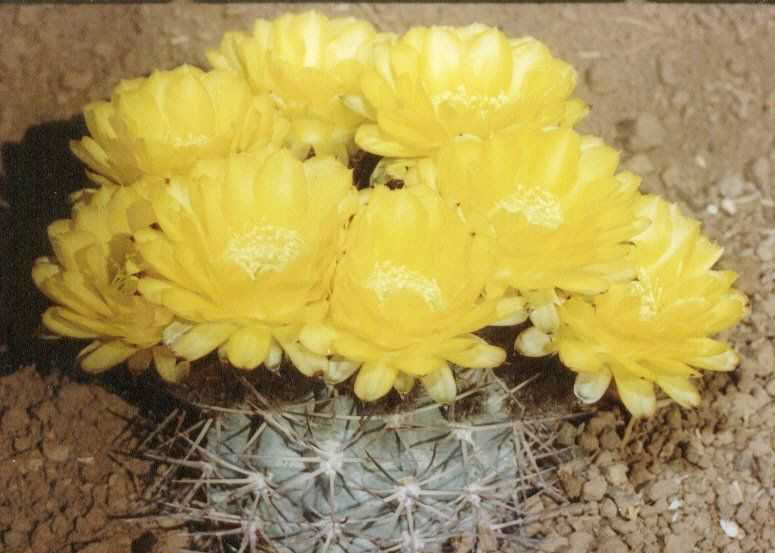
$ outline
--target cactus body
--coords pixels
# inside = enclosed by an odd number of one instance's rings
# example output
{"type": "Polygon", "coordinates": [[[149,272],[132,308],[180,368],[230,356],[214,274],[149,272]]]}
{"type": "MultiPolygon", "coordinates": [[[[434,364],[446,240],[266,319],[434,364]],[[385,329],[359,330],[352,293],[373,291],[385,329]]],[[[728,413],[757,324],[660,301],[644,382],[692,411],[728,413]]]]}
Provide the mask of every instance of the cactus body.
{"type": "Polygon", "coordinates": [[[525,502],[547,486],[540,460],[555,453],[545,440],[549,428],[540,422],[513,421],[506,411],[507,392],[491,384],[476,390],[482,400],[476,413],[456,420],[451,410],[430,402],[399,414],[361,415],[351,397],[335,394],[283,406],[273,405],[258,393],[247,408],[225,412],[199,432],[200,441],[185,463],[201,470],[201,477],[188,482],[202,493],[200,500],[192,493],[175,507],[185,519],[204,519],[230,528],[227,550],[243,552],[264,550],[285,553],[358,553],[381,552],[431,553],[443,551],[450,542],[469,544],[463,551],[525,551],[530,541],[520,530],[529,521],[525,502]]]}

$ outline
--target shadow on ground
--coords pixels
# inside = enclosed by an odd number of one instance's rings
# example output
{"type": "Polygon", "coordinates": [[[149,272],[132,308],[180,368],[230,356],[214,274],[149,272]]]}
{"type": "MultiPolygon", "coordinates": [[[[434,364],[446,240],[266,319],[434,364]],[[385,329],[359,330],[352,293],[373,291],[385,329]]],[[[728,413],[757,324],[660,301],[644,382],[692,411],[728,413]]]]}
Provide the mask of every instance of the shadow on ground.
{"type": "Polygon", "coordinates": [[[35,287],[30,276],[35,257],[52,254],[47,234],[47,226],[56,219],[70,217],[69,193],[89,185],[82,164],[69,150],[69,140],[81,138],[87,131],[81,115],[68,120],[48,122],[29,128],[19,143],[3,143],[1,152],[4,171],[3,194],[10,206],[0,211],[0,232],[5,239],[0,241],[0,259],[7,261],[3,264],[0,323],[7,349],[0,359],[0,374],[8,374],[25,365],[35,364],[39,371],[45,374],[56,368],[72,366],[76,352],[86,344],[70,340],[45,340],[41,338],[40,317],[50,303],[35,287]]]}

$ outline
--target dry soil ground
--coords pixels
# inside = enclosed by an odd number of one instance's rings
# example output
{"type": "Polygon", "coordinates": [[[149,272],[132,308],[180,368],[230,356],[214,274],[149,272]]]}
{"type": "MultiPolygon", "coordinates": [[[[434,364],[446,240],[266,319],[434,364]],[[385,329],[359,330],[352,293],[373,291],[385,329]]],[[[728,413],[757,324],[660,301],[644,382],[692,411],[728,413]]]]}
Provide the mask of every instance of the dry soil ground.
{"type": "MultiPolygon", "coordinates": [[[[620,444],[627,419],[620,409],[610,405],[582,425],[563,427],[560,442],[579,445],[580,457],[558,471],[571,511],[530,527],[544,551],[617,553],[764,552],[775,551],[775,271],[775,8],[770,6],[584,5],[324,5],[319,7],[328,14],[364,16],[385,29],[401,31],[414,24],[463,24],[476,21],[498,26],[511,35],[533,34],[577,67],[581,76],[578,92],[593,108],[583,130],[598,133],[622,150],[624,163],[644,176],[643,189],[664,194],[704,221],[704,231],[727,248],[723,264],[740,272],[740,287],[751,297],[752,313],[730,336],[744,360],[736,373],[705,378],[703,404],[691,412],[668,406],[656,419],[635,425],[629,444],[620,444]]],[[[149,475],[150,465],[121,456],[134,440],[130,420],[148,413],[148,401],[139,402],[133,387],[122,381],[82,378],[72,367],[73,345],[33,339],[45,301],[32,287],[28,276],[32,258],[48,253],[44,226],[67,213],[66,193],[83,185],[82,171],[67,149],[67,140],[85,132],[77,116],[84,102],[105,97],[120,78],[146,74],[152,69],[205,61],[202,54],[226,29],[247,29],[253,17],[274,15],[287,8],[279,5],[235,6],[160,6],[0,7],[0,135],[3,168],[0,213],[0,231],[6,238],[0,246],[3,263],[3,326],[8,330],[0,388],[0,549],[7,552],[172,553],[182,546],[179,537],[117,518],[131,510],[149,475]]],[[[534,504],[535,513],[551,510],[549,500],[534,504]]]]}

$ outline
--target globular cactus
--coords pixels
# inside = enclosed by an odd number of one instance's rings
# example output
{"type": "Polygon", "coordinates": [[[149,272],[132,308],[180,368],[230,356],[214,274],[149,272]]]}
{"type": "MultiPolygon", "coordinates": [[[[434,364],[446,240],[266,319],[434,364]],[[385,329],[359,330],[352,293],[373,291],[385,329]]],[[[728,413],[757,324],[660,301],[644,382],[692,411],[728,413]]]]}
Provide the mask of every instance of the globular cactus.
{"type": "Polygon", "coordinates": [[[551,468],[559,452],[551,446],[555,419],[521,420],[510,415],[510,390],[489,371],[486,379],[459,396],[457,403],[447,407],[419,399],[396,413],[363,413],[353,399],[332,389],[319,390],[298,402],[280,404],[252,388],[249,399],[238,409],[226,409],[177,437],[185,439],[186,449],[175,458],[166,455],[164,460],[193,469],[196,476],[179,480],[177,499],[167,503],[167,511],[185,521],[206,522],[202,546],[211,551],[213,539],[226,551],[295,553],[440,552],[456,542],[460,551],[527,551],[533,541],[522,530],[531,520],[526,503],[538,494],[552,491],[551,468]]]}

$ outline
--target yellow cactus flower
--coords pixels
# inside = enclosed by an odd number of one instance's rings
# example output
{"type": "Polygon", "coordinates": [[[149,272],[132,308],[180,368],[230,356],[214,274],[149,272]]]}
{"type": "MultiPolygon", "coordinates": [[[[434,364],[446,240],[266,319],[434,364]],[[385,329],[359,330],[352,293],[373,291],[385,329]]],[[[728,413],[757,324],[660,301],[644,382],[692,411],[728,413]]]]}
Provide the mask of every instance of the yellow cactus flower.
{"type": "Polygon", "coordinates": [[[291,340],[302,323],[318,321],[325,315],[331,279],[347,221],[355,209],[357,198],[350,171],[332,158],[315,158],[302,162],[286,151],[268,147],[264,151],[200,162],[185,176],[171,177],[168,187],[155,189],[151,201],[161,230],[143,229],[134,234],[138,249],[154,274],[141,278],[138,288],[145,297],[170,309],[182,321],[165,329],[164,341],[175,353],[192,362],[217,348],[236,368],[251,369],[265,362],[273,366],[279,362],[280,344],[291,340]]]}
{"type": "Polygon", "coordinates": [[[494,237],[498,250],[498,269],[495,282],[524,291],[561,289],[582,293],[598,293],[606,289],[611,281],[632,275],[626,260],[630,239],[645,227],[647,220],[635,216],[634,209],[639,179],[629,172],[615,174],[619,154],[597,138],[579,135],[571,129],[548,128],[539,130],[527,129],[502,134],[485,141],[471,140],[450,145],[441,150],[437,158],[437,176],[421,179],[437,189],[447,201],[459,207],[467,219],[478,231],[494,237]]]}
{"type": "Polygon", "coordinates": [[[590,298],[572,298],[560,306],[560,327],[554,345],[563,363],[579,373],[574,390],[582,401],[593,402],[604,394],[613,376],[623,403],[634,416],[651,416],[655,410],[654,383],[683,407],[699,404],[699,395],[690,379],[699,375],[698,369],[729,372],[739,361],[729,345],[709,337],[736,324],[745,315],[747,302],[744,294],[730,287],[737,276],[734,272],[711,270],[723,250],[701,235],[699,222],[683,216],[678,208],[655,196],[645,196],[639,201],[638,214],[653,220],[652,225],[634,239],[636,246],[631,259],[639,277],[634,282],[614,284],[606,293],[590,298]]]}
{"type": "Polygon", "coordinates": [[[208,52],[207,56],[213,67],[234,70],[245,76],[256,92],[270,92],[277,105],[292,123],[287,143],[300,158],[305,158],[312,146],[317,155],[334,155],[345,163],[356,129],[364,118],[346,107],[342,98],[358,103],[360,96],[359,83],[363,68],[369,63],[372,43],[378,36],[371,24],[351,17],[330,19],[315,10],[297,14],[286,14],[272,21],[260,19],[255,22],[252,34],[231,31],[224,36],[219,49],[208,52]]]}
{"type": "Polygon", "coordinates": [[[427,390],[437,401],[450,402],[457,394],[450,363],[464,367],[483,368],[499,366],[506,358],[502,349],[490,345],[471,333],[500,318],[495,302],[482,297],[493,260],[486,242],[472,235],[470,229],[433,191],[425,187],[391,190],[385,187],[375,187],[368,201],[352,222],[345,253],[337,268],[331,300],[330,320],[314,328],[307,328],[300,338],[302,344],[317,355],[334,354],[361,364],[355,383],[355,394],[363,400],[376,400],[394,387],[405,394],[419,377],[427,390]]]}
{"type": "Polygon", "coordinates": [[[116,184],[130,184],[147,175],[164,176],[187,171],[197,160],[224,156],[232,152],[244,152],[282,139],[287,131],[287,124],[276,113],[269,95],[255,95],[248,84],[237,74],[227,71],[204,71],[186,64],[170,71],[155,71],[148,77],[121,81],[114,90],[110,101],[99,101],[88,104],[84,111],[87,126],[91,135],[70,144],[73,152],[92,170],[116,184]]]}
{"type": "Polygon", "coordinates": [[[47,229],[56,258],[43,257],[36,260],[32,272],[33,279],[38,288],[58,305],[48,308],[43,317],[43,323],[51,332],[70,337],[95,340],[79,355],[81,367],[87,372],[101,372],[128,359],[145,366],[154,356],[161,371],[174,365],[174,357],[162,347],[154,347],[160,343],[163,329],[172,321],[172,313],[165,308],[154,304],[137,294],[138,273],[142,270],[142,263],[131,239],[133,233],[152,224],[155,220],[149,203],[132,187],[105,186],[96,191],[84,191],[73,209],[73,218],[53,222],[47,229]]]}
{"type": "Polygon", "coordinates": [[[471,135],[486,138],[503,129],[527,125],[542,126],[559,124],[571,126],[587,113],[586,107],[579,99],[568,100],[576,84],[576,73],[570,65],[553,57],[545,46],[533,38],[510,39],[495,28],[476,24],[465,27],[414,27],[398,41],[384,41],[374,47],[374,65],[363,74],[362,89],[368,102],[362,111],[375,122],[363,125],[357,132],[356,141],[362,149],[387,157],[425,157],[458,137],[471,135]]]}

